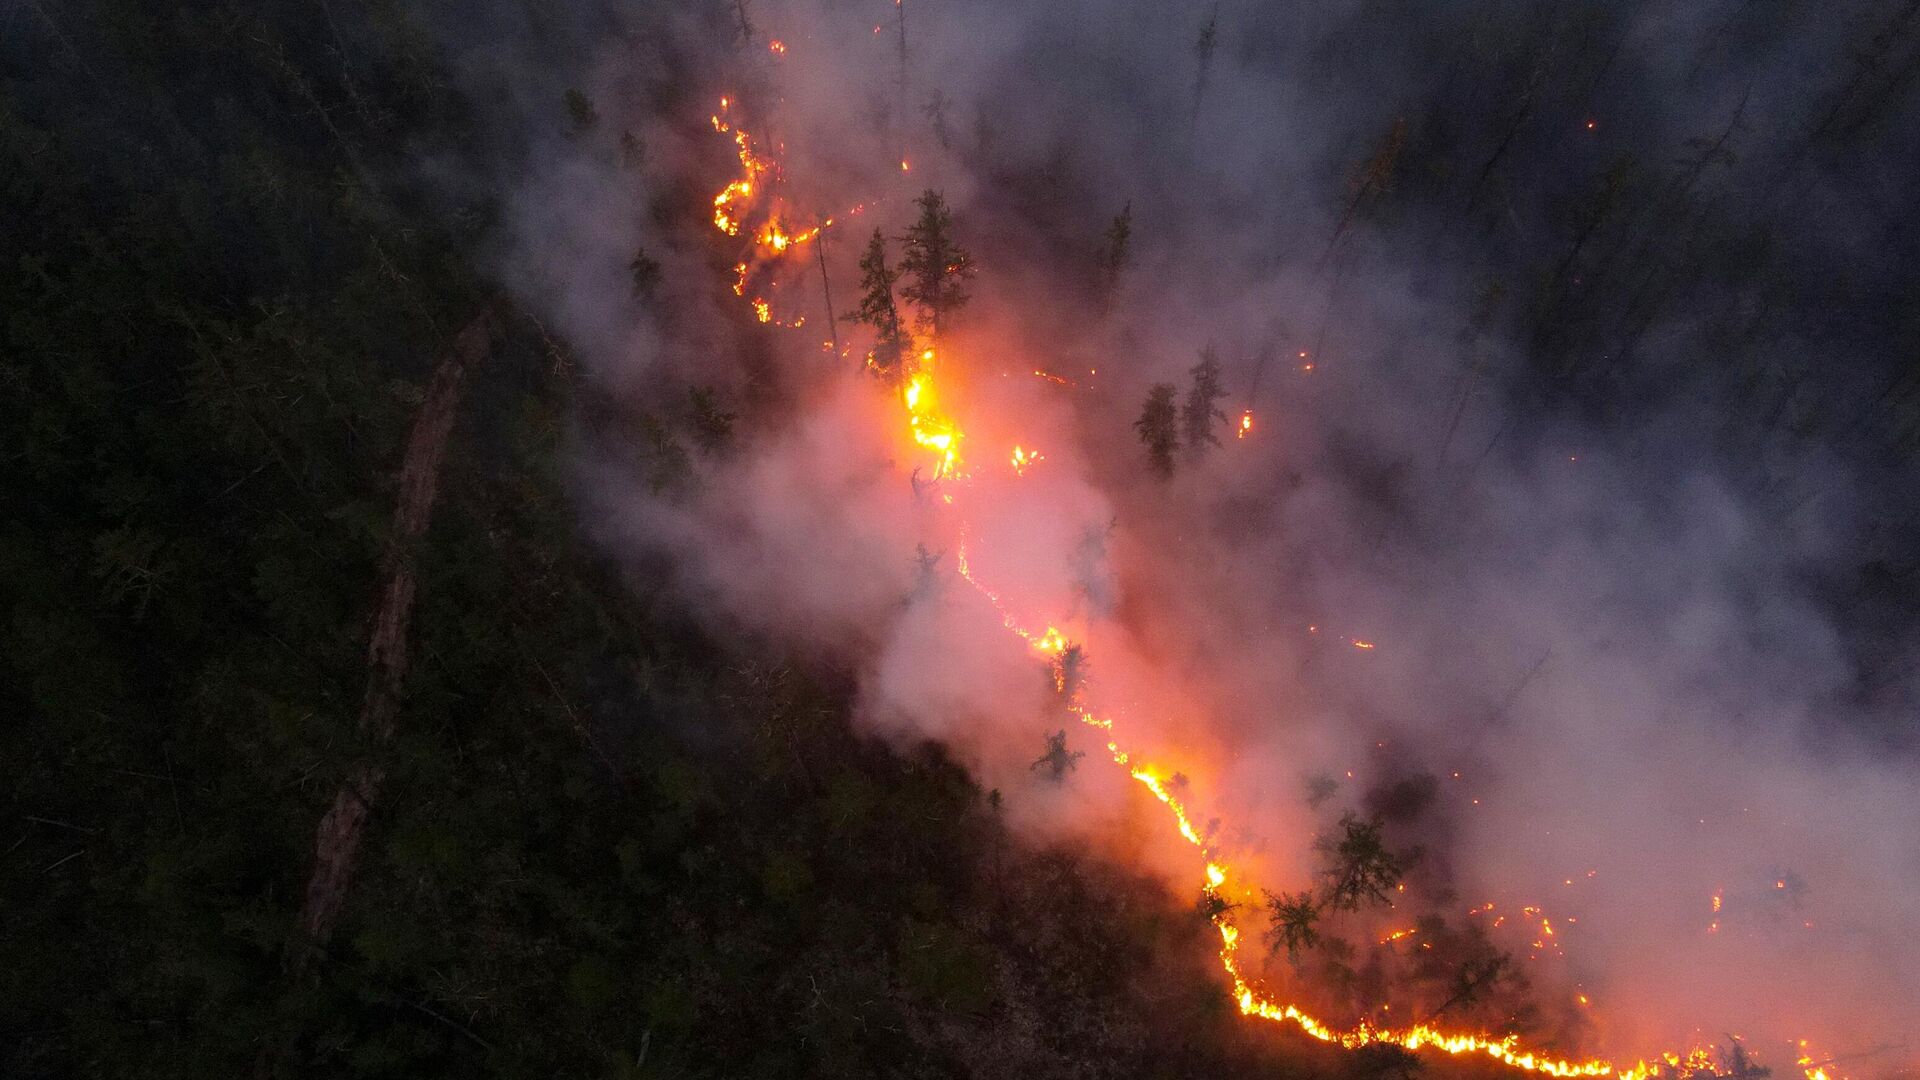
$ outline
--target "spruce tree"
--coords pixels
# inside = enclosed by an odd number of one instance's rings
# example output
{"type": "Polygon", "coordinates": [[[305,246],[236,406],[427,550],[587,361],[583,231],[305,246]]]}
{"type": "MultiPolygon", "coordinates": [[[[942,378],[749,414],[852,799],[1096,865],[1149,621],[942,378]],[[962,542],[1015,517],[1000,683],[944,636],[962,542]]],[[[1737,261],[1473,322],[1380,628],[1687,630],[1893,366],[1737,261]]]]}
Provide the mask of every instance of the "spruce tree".
{"type": "Polygon", "coordinates": [[[874,371],[884,378],[899,379],[902,361],[910,348],[893,293],[893,287],[901,273],[886,266],[884,237],[876,228],[859,263],[862,274],[862,297],[856,310],[846,315],[847,319],[873,327],[876,335],[875,345],[869,356],[869,362],[874,371]]]}
{"type": "Polygon", "coordinates": [[[965,283],[975,274],[970,255],[954,240],[952,215],[939,192],[928,188],[916,201],[921,214],[904,236],[905,250],[901,262],[901,274],[908,279],[902,294],[921,308],[916,326],[938,339],[953,313],[970,299],[965,283]]]}
{"type": "Polygon", "coordinates": [[[1226,394],[1220,385],[1221,366],[1213,348],[1209,346],[1202,352],[1200,362],[1190,369],[1191,383],[1181,415],[1185,446],[1194,457],[1203,456],[1209,446],[1219,446],[1220,442],[1213,430],[1213,420],[1225,422],[1226,416],[1215,403],[1226,394]]]}
{"type": "Polygon", "coordinates": [[[1175,461],[1174,455],[1179,448],[1178,411],[1174,398],[1176,389],[1172,384],[1160,383],[1152,387],[1134,427],[1141,441],[1147,450],[1150,467],[1163,478],[1173,475],[1175,461]]]}

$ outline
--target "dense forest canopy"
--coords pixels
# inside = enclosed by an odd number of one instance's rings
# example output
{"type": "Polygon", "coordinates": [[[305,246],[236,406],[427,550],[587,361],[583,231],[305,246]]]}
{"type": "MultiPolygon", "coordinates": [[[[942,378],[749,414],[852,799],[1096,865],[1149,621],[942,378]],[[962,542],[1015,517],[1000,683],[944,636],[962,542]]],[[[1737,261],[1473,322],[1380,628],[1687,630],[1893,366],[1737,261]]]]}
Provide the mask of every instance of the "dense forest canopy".
{"type": "Polygon", "coordinates": [[[1920,171],[1920,4],[1327,4],[705,2],[593,4],[27,0],[0,8],[0,711],[0,1071],[10,1076],[1384,1076],[1501,1069],[1378,1045],[1348,1053],[1244,1016],[1217,964],[1220,925],[1240,928],[1246,977],[1344,1024],[1422,1021],[1526,1037],[1561,1054],[1637,1053],[1701,1022],[1766,1025],[1672,1071],[1751,1077],[1794,1069],[1785,1039],[1836,1080],[1911,1070],[1914,760],[1920,689],[1920,271],[1908,179],[1920,171]],[[1152,790],[1245,878],[1216,889],[1088,721],[1108,708],[1174,763],[1152,790]],[[1007,637],[1025,600],[1066,613],[1032,645],[1007,637]]]}

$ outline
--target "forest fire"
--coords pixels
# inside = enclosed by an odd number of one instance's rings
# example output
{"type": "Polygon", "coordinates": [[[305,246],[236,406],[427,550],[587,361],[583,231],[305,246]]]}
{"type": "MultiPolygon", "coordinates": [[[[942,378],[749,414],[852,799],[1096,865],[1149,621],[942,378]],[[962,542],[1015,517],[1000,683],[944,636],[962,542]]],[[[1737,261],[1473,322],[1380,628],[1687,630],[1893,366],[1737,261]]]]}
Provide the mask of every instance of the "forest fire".
{"type": "MultiPolygon", "coordinates": [[[[1243,880],[1196,822],[1187,802],[1188,777],[1153,763],[1121,743],[1112,717],[1083,704],[1056,665],[1079,649],[1056,625],[1035,632],[976,574],[963,539],[956,558],[958,575],[989,601],[1005,627],[1056,666],[1055,688],[1069,695],[1068,711],[1085,726],[1102,731],[1108,757],[1163,807],[1176,834],[1198,852],[1201,874],[1200,891],[1220,941],[1217,957],[1240,1014],[1289,1025],[1313,1039],[1352,1050],[1378,1045],[1487,1058],[1518,1071],[1553,1077],[1617,1077],[1621,1080],[1678,1080],[1743,1075],[1737,1045],[1735,1066],[1730,1068],[1706,1048],[1660,1053],[1625,1066],[1604,1058],[1565,1058],[1525,1047],[1518,1036],[1445,1029],[1428,1020],[1398,1029],[1363,1020],[1343,1029],[1272,996],[1247,974],[1241,956],[1242,930],[1232,916],[1238,905],[1228,895],[1243,880]]],[[[944,410],[936,377],[936,349],[925,347],[912,356],[898,391],[912,445],[931,455],[931,479],[963,481],[960,424],[944,410]]],[[[772,166],[752,152],[749,138],[715,115],[714,129],[733,134],[744,174],[714,197],[716,227],[731,236],[739,232],[736,203],[753,195],[755,180],[772,166]]],[[[791,235],[774,219],[756,234],[754,242],[777,255],[819,236],[820,227],[791,235]]],[[[1018,444],[1007,459],[1016,475],[1024,475],[1044,455],[1018,444]]],[[[1536,949],[1557,936],[1552,921],[1530,906],[1524,912],[1528,924],[1539,927],[1536,949]]],[[[1799,1062],[1808,1080],[1834,1080],[1804,1052],[1799,1062]]],[[[1253,410],[1246,409],[1235,424],[1235,438],[1246,438],[1254,426],[1253,410]]],[[[1418,935],[1417,927],[1388,931],[1378,944],[1387,945],[1418,935]]],[[[757,321],[770,321],[768,302],[756,296],[751,302],[757,321]]],[[[744,296],[747,267],[736,265],[735,293],[744,296]]],[[[1349,646],[1363,652],[1377,649],[1374,641],[1348,637],[1349,646]]],[[[1068,381],[1036,368],[1033,375],[1064,385],[1068,381]]],[[[1314,370],[1301,350],[1301,370],[1314,370]]],[[[1468,913],[1492,912],[1491,902],[1468,913]]],[[[1716,916],[1722,904],[1716,892],[1712,904],[1716,916]]],[[[944,505],[959,505],[950,491],[944,505]]],[[[1576,997],[1583,1008],[1589,1001],[1583,992],[1576,997]]],[[[960,535],[966,537],[965,517],[961,518],[960,535]]]]}
{"type": "Polygon", "coordinates": [[[934,349],[923,350],[918,367],[902,390],[902,398],[908,414],[911,437],[914,443],[936,455],[931,478],[938,480],[954,475],[960,461],[959,452],[961,434],[953,422],[942,414],[937,405],[933,379],[934,349]]]}
{"type": "Polygon", "coordinates": [[[741,226],[734,203],[753,196],[757,180],[770,169],[770,164],[754,153],[750,138],[745,130],[737,128],[721,116],[729,111],[731,99],[723,97],[721,101],[721,112],[713,115],[710,119],[715,131],[732,135],[742,171],[741,177],[728,183],[713,199],[715,227],[729,235],[737,235],[741,226]]]}

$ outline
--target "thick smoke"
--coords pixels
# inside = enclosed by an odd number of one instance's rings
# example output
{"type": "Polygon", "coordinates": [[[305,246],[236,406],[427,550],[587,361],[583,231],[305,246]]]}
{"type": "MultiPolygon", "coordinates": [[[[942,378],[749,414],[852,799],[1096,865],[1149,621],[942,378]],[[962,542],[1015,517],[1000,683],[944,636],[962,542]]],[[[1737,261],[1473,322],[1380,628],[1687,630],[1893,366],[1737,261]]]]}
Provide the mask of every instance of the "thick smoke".
{"type": "MultiPolygon", "coordinates": [[[[568,41],[589,59],[467,51],[472,77],[538,136],[510,183],[508,280],[578,351],[614,411],[582,440],[591,529],[638,564],[664,560],[691,611],[859,675],[859,711],[877,732],[951,743],[1037,835],[1095,837],[1193,890],[1195,861],[1085,730],[1068,734],[1089,756],[1059,785],[1030,767],[1054,728],[1044,667],[955,570],[961,557],[1024,618],[1065,627],[1091,657],[1090,692],[1145,753],[1180,770],[1227,856],[1277,892],[1312,875],[1312,838],[1341,808],[1386,812],[1395,841],[1425,848],[1395,922],[1508,919],[1491,940],[1523,958],[1543,1035],[1618,1056],[1743,1034],[1778,1067],[1783,1039],[1811,1038],[1822,1053],[1868,1052],[1920,1028],[1919,868],[1913,624],[1853,603],[1834,572],[1911,546],[1914,470],[1876,452],[1869,421],[1905,326],[1886,300],[1911,279],[1912,235],[1891,230],[1915,159],[1913,118],[1867,93],[1912,59],[1899,9],[1765,4],[1520,5],[1027,3],[907,1],[904,65],[895,5],[867,0],[764,0],[521,38],[568,41]],[[869,339],[843,320],[831,353],[812,248],[752,271],[781,326],[756,326],[730,287],[736,245],[711,227],[709,197],[738,170],[731,143],[706,123],[721,97],[781,168],[787,204],[823,218],[836,307],[852,308],[858,250],[874,227],[897,238],[925,186],[942,190],[982,271],[940,377],[963,429],[970,480],[917,484],[896,398],[855,368],[869,339]],[[1177,382],[1210,344],[1224,361],[1229,416],[1252,410],[1255,429],[1155,481],[1129,426],[1150,383],[1177,382]],[[664,437],[690,386],[711,386],[750,417],[727,452],[692,457],[690,483],[663,475],[664,437]],[[1662,213],[1693,235],[1748,236],[1754,250],[1688,254],[1617,222],[1662,213]],[[1109,296],[1096,269],[1103,228],[1130,206],[1131,259],[1109,296]],[[1783,249],[1772,282],[1686,271],[1783,249]],[[1639,281],[1586,304],[1584,274],[1639,281]],[[570,124],[559,102],[572,85],[598,118],[570,124]],[[1005,465],[1016,443],[1046,456],[1022,478],[1005,465]],[[636,251],[658,262],[657,284],[634,284],[636,251]],[[1319,807],[1307,805],[1317,775],[1335,783],[1319,807]]],[[[1345,1003],[1281,956],[1265,974],[1311,1001],[1345,1003]]],[[[1911,1048],[1859,1058],[1854,1075],[1888,1075],[1913,1061],[1911,1048]]]]}

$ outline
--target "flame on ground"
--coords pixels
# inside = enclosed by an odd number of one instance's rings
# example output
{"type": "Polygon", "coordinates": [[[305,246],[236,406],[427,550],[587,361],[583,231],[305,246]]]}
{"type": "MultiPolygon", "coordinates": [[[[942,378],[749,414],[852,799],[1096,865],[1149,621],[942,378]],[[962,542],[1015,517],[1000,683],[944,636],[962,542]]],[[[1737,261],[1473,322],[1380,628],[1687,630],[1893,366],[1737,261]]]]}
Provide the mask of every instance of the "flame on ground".
{"type": "Polygon", "coordinates": [[[959,451],[962,436],[957,426],[940,410],[933,382],[935,350],[929,348],[922,352],[913,372],[902,389],[902,398],[908,414],[910,434],[916,445],[935,454],[933,478],[937,480],[955,475],[960,462],[959,451]]]}
{"type": "MultiPolygon", "coordinates": [[[[1166,809],[1180,837],[1199,851],[1203,869],[1202,894],[1212,902],[1210,919],[1221,939],[1218,958],[1242,1014],[1294,1026],[1313,1039],[1351,1049],[1387,1044],[1413,1051],[1432,1049],[1456,1056],[1478,1054],[1520,1071],[1555,1077],[1616,1077],[1620,1080],[1682,1080],[1730,1075],[1704,1047],[1681,1054],[1666,1052],[1624,1068],[1606,1059],[1564,1059],[1522,1047],[1518,1036],[1444,1031],[1427,1022],[1400,1029],[1374,1026],[1366,1021],[1341,1031],[1290,1004],[1269,997],[1245,977],[1240,962],[1241,930],[1232,918],[1226,887],[1237,876],[1196,826],[1176,787],[1184,787],[1185,778],[1140,761],[1113,736],[1114,720],[1075,702],[1068,707],[1084,725],[1105,732],[1108,756],[1166,809]]],[[[923,350],[901,390],[913,443],[934,455],[934,478],[959,478],[961,430],[940,408],[934,381],[935,350],[923,350]]],[[[758,179],[774,166],[754,152],[749,136],[716,114],[711,119],[716,131],[733,134],[743,174],[714,197],[714,226],[731,237],[740,231],[737,202],[753,197],[758,179]]],[[[988,599],[1008,630],[1027,642],[1037,654],[1054,658],[1071,645],[1060,629],[1050,626],[1038,633],[1025,629],[997,594],[976,577],[968,558],[963,528],[956,561],[959,575],[988,599]]],[[[777,256],[818,236],[820,227],[797,234],[785,233],[775,214],[755,236],[755,243],[777,256]]],[[[1814,1062],[1806,1040],[1801,1040],[1798,1063],[1807,1080],[1834,1080],[1822,1064],[1814,1062]]],[[[1015,446],[1011,461],[1018,474],[1042,456],[1015,446]]],[[[758,322],[771,321],[768,301],[756,296],[751,302],[758,322]]],[[[748,265],[737,264],[734,292],[744,298],[748,265]]],[[[1244,411],[1236,435],[1243,439],[1253,428],[1253,413],[1244,411]]],[[[1410,929],[1390,932],[1383,945],[1418,932],[1410,929]]],[[[1037,368],[1033,374],[1066,385],[1067,380],[1037,368]]],[[[1374,642],[1349,639],[1355,649],[1372,650],[1374,642]]],[[[1544,916],[1540,921],[1544,938],[1555,934],[1544,916]]],[[[1721,909],[1721,896],[1716,892],[1711,903],[1716,916],[1721,909]]],[[[730,99],[721,98],[721,114],[728,112],[730,99]]],[[[1491,902],[1469,914],[1493,910],[1491,902]]]]}

